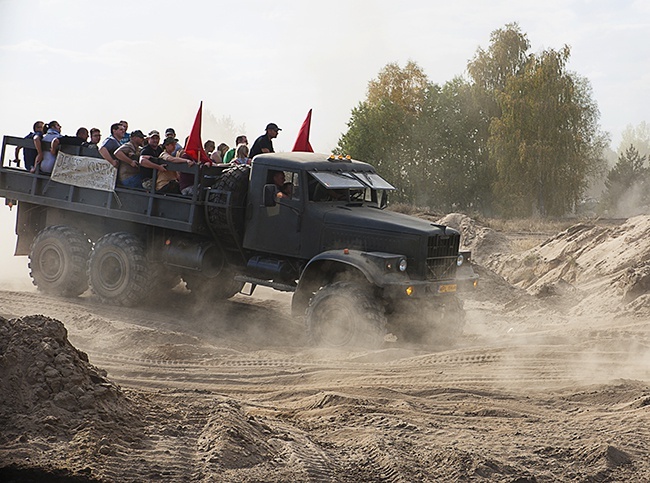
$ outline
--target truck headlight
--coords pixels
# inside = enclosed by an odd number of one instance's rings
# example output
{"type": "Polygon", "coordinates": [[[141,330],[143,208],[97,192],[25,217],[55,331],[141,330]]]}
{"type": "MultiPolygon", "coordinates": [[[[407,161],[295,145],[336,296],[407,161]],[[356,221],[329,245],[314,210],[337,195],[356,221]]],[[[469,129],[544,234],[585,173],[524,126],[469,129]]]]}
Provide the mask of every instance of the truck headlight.
{"type": "Polygon", "coordinates": [[[461,254],[459,254],[457,258],[457,259],[456,263],[458,267],[462,266],[462,265],[464,262],[464,256],[461,254]]]}
{"type": "Polygon", "coordinates": [[[406,259],[402,258],[399,262],[399,269],[401,272],[405,272],[407,268],[408,264],[406,259]]]}

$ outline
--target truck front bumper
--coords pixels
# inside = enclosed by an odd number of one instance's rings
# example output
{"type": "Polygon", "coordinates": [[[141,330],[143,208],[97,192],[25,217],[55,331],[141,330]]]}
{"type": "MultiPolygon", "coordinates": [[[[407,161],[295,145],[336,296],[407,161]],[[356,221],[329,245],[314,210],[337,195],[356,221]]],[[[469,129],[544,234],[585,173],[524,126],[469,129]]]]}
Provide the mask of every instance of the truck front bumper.
{"type": "Polygon", "coordinates": [[[383,287],[384,293],[384,297],[395,300],[411,298],[428,298],[466,292],[475,290],[478,286],[478,275],[473,273],[466,277],[451,280],[431,281],[421,281],[413,280],[387,284],[383,287]]]}

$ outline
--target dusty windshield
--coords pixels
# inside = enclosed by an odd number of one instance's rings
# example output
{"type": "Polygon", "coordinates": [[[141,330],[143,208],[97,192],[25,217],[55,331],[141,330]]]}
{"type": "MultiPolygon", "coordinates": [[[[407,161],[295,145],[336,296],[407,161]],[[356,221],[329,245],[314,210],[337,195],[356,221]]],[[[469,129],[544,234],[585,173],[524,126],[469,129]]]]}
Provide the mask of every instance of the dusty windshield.
{"type": "Polygon", "coordinates": [[[385,205],[385,191],[396,189],[376,173],[368,172],[309,172],[309,201],[323,202],[332,201],[351,203],[369,203],[380,207],[385,205]]]}

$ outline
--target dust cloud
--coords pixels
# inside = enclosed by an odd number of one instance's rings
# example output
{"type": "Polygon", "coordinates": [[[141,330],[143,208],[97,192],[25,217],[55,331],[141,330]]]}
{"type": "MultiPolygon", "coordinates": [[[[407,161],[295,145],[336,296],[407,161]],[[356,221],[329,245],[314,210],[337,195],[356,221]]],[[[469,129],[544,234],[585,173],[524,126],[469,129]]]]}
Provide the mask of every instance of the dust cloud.
{"type": "Polygon", "coordinates": [[[389,339],[379,349],[312,347],[305,341],[303,322],[290,317],[290,295],[258,287],[251,298],[241,294],[217,305],[194,295],[181,284],[140,308],[104,307],[90,293],[68,301],[31,292],[0,290],[1,326],[0,358],[1,384],[0,424],[9,429],[0,436],[0,475],[25,476],[30,469],[84,481],[337,481],[650,481],[647,442],[650,438],[650,311],[648,255],[649,216],[640,216],[616,223],[579,223],[549,235],[531,234],[530,243],[521,243],[522,234],[490,228],[463,215],[451,214],[443,220],[462,232],[481,279],[477,292],[462,297],[466,314],[464,334],[445,344],[433,341],[389,339]],[[44,315],[32,316],[36,306],[44,315]]]}
{"type": "Polygon", "coordinates": [[[5,206],[0,206],[0,287],[5,290],[21,290],[23,291],[35,289],[29,276],[28,261],[27,257],[14,257],[16,240],[15,229],[17,207],[13,207],[11,210],[5,206]]]}
{"type": "MultiPolygon", "coordinates": [[[[525,381],[526,364],[511,364],[515,361],[541,361],[546,357],[565,360],[561,377],[569,378],[577,384],[607,383],[620,378],[647,380],[650,375],[650,346],[647,317],[650,313],[650,244],[650,216],[645,215],[602,225],[595,223],[579,223],[527,250],[507,254],[507,244],[501,235],[480,226],[463,216],[451,215],[440,221],[460,229],[473,248],[480,247],[480,262],[481,288],[471,303],[501,304],[505,320],[484,324],[477,317],[470,326],[474,332],[499,347],[509,347],[512,380],[525,381]]],[[[476,311],[469,311],[476,318],[476,311]]]]}
{"type": "Polygon", "coordinates": [[[650,206],[648,206],[647,191],[647,186],[640,183],[634,183],[629,189],[622,194],[614,209],[610,210],[609,215],[615,217],[626,218],[644,214],[650,214],[650,206]]]}

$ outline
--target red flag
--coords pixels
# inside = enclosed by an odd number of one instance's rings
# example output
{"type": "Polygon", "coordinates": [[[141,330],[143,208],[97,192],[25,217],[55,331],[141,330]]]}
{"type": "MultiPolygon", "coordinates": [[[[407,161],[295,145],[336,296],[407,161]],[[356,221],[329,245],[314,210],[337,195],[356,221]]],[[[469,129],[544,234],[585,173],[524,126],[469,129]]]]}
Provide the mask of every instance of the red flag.
{"type": "Polygon", "coordinates": [[[211,163],[211,161],[204,149],[201,137],[202,111],[202,100],[198,111],[190,134],[185,147],[185,153],[189,155],[193,160],[202,162],[203,163],[211,163]]]}
{"type": "Polygon", "coordinates": [[[313,152],[313,149],[309,142],[309,138],[311,119],[312,110],[310,109],[306,118],[301,127],[294,145],[292,151],[295,152],[313,152]]]}

